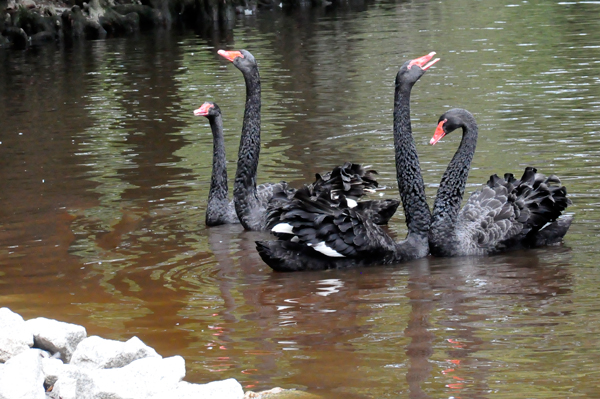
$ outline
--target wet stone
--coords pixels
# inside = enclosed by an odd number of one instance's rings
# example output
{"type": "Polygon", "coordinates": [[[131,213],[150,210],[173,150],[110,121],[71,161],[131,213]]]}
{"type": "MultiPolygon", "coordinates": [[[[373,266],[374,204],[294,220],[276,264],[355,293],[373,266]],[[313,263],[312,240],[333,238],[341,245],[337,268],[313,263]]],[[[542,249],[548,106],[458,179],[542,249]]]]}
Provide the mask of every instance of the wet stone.
{"type": "Polygon", "coordinates": [[[53,353],[59,352],[61,357],[65,362],[69,362],[73,353],[79,344],[87,335],[85,328],[82,326],[58,321],[41,317],[29,320],[25,323],[30,330],[34,337],[34,342],[36,347],[47,350],[53,353]]]}

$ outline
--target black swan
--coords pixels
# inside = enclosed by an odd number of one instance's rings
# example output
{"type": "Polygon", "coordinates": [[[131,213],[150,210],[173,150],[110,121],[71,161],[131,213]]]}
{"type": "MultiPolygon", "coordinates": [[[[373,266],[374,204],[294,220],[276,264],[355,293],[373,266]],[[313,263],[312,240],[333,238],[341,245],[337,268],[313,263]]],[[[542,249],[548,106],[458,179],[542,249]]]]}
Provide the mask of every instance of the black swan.
{"type": "MultiPolygon", "coordinates": [[[[194,112],[194,116],[206,116],[210,124],[213,137],[213,166],[205,222],[207,226],[240,223],[235,210],[234,202],[228,199],[228,190],[225,151],[222,116],[219,106],[212,102],[206,102],[194,112]]],[[[345,195],[350,203],[357,203],[354,199],[362,196],[365,191],[370,191],[378,185],[372,175],[376,171],[365,171],[361,166],[356,164],[347,163],[323,175],[317,174],[315,182],[307,187],[311,195],[315,195],[326,190],[330,193],[333,201],[339,198],[340,194],[345,195]]],[[[368,201],[361,205],[371,216],[374,221],[379,224],[385,224],[392,216],[399,204],[396,200],[368,201]]],[[[267,211],[271,224],[275,225],[282,204],[286,202],[291,194],[287,191],[280,191],[274,189],[275,199],[268,200],[267,211]]]]}
{"type": "Polygon", "coordinates": [[[211,182],[206,213],[205,222],[207,226],[215,226],[225,224],[240,223],[235,211],[234,202],[228,199],[228,189],[226,165],[225,147],[223,131],[223,125],[221,111],[218,105],[212,102],[205,102],[201,107],[194,111],[194,115],[199,116],[205,116],[209,121],[213,137],[213,166],[211,178],[211,182]]]}
{"type": "Polygon", "coordinates": [[[554,175],[547,177],[537,173],[536,168],[528,167],[519,181],[510,173],[505,174],[503,179],[494,174],[484,187],[470,196],[465,206],[460,210],[461,203],[477,140],[478,128],[475,119],[471,113],[463,109],[452,109],[443,114],[439,119],[437,129],[429,144],[435,144],[445,135],[461,127],[464,134],[459,147],[442,178],[434,204],[431,227],[429,233],[429,242],[431,255],[438,256],[486,255],[513,249],[537,247],[560,242],[566,233],[573,219],[571,215],[557,219],[570,203],[564,186],[559,186],[560,180],[554,175]]]}
{"type": "Polygon", "coordinates": [[[271,231],[281,239],[274,241],[256,241],[257,249],[264,262],[277,271],[317,270],[379,264],[391,264],[427,256],[429,251],[428,236],[431,215],[426,200],[424,186],[410,122],[410,95],[413,86],[438,59],[432,60],[434,53],[406,62],[398,71],[395,82],[394,119],[393,125],[397,179],[408,228],[408,236],[404,241],[396,242],[364,213],[360,202],[354,209],[345,205],[343,197],[341,205],[333,204],[324,193],[314,201],[306,190],[298,190],[291,202],[285,206],[279,222],[271,231]]]}
{"type": "MultiPolygon", "coordinates": [[[[285,182],[260,184],[257,188],[256,179],[260,148],[261,112],[261,87],[259,71],[254,56],[246,50],[234,51],[219,50],[218,54],[230,61],[241,71],[245,79],[246,91],[246,102],[233,192],[235,209],[241,223],[246,230],[265,230],[269,228],[267,217],[267,209],[271,210],[282,206],[285,198],[290,199],[295,191],[285,182]],[[278,197],[278,201],[272,201],[275,192],[286,194],[278,197]]],[[[343,167],[344,172],[330,180],[331,174],[317,175],[317,181],[311,187],[332,188],[332,184],[339,182],[343,185],[333,189],[350,198],[350,194],[345,189],[349,187],[348,181],[342,182],[338,178],[346,178],[348,173],[356,172],[351,178],[353,188],[362,187],[359,192],[353,191],[359,199],[365,192],[377,187],[377,183],[370,174],[374,171],[366,171],[357,164],[346,163],[343,167]]],[[[398,205],[397,201],[390,200],[376,202],[371,200],[370,212],[379,212],[375,221],[379,224],[386,224],[395,211],[398,205]]],[[[312,192],[314,196],[319,192],[312,192]]]]}

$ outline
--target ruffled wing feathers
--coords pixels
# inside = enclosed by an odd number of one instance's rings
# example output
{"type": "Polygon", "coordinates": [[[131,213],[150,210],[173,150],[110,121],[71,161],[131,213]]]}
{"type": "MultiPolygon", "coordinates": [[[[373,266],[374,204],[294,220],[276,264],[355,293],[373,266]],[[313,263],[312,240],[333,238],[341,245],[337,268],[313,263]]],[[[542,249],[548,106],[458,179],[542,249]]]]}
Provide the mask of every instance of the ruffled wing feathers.
{"type": "Polygon", "coordinates": [[[505,174],[503,179],[493,174],[482,189],[473,193],[460,213],[457,229],[459,235],[470,235],[478,247],[487,249],[491,252],[502,250],[509,246],[521,245],[526,246],[536,246],[534,237],[544,226],[554,223],[571,202],[564,186],[559,186],[560,180],[555,175],[547,176],[538,173],[535,168],[527,167],[522,177],[518,180],[510,173],[505,174]]]}

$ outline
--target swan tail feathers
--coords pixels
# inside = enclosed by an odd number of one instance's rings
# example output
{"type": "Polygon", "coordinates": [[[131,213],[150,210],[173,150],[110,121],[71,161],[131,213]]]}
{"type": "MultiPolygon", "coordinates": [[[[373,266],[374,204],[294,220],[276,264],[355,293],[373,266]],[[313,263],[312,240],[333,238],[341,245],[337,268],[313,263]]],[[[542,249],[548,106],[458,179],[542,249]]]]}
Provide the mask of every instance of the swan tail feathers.
{"type": "Polygon", "coordinates": [[[560,218],[551,223],[549,223],[541,229],[535,232],[530,238],[530,247],[538,247],[557,244],[561,242],[568,231],[573,220],[573,215],[569,215],[560,218]]]}
{"type": "Polygon", "coordinates": [[[326,216],[337,217],[342,209],[355,208],[374,223],[380,225],[387,224],[399,206],[400,202],[392,199],[357,202],[353,199],[362,196],[367,187],[377,187],[377,183],[374,179],[370,180],[370,176],[377,172],[371,171],[366,171],[358,164],[345,163],[343,167],[336,167],[329,177],[323,177],[317,173],[317,181],[312,185],[302,187],[294,192],[290,189],[280,187],[274,188],[272,199],[267,207],[266,225],[267,229],[271,229],[282,221],[288,221],[297,217],[305,220],[309,220],[315,224],[320,224],[326,216]],[[343,189],[344,182],[349,183],[352,187],[348,190],[343,189]],[[360,181],[355,176],[362,176],[360,181]],[[357,195],[349,195],[353,193],[357,195]]]}
{"type": "Polygon", "coordinates": [[[527,167],[519,181],[512,174],[506,173],[502,179],[496,175],[492,175],[482,190],[473,194],[473,201],[478,203],[478,206],[496,210],[494,214],[494,220],[498,221],[506,219],[512,219],[523,226],[522,234],[528,234],[538,231],[544,226],[556,220],[571,203],[564,186],[560,186],[560,179],[554,175],[546,176],[537,172],[537,168],[527,167]]]}
{"type": "Polygon", "coordinates": [[[531,185],[533,185],[533,184],[535,180],[535,174],[537,173],[537,169],[532,167],[526,167],[524,172],[519,182],[531,185]]]}
{"type": "Polygon", "coordinates": [[[504,179],[492,174],[484,187],[472,194],[461,212],[461,218],[466,230],[473,232],[476,245],[481,248],[489,248],[489,253],[500,251],[512,247],[536,247],[559,242],[567,231],[572,221],[572,217],[558,219],[571,203],[566,189],[555,175],[545,176],[532,167],[527,167],[519,181],[510,173],[504,174],[504,179]],[[476,224],[469,225],[470,220],[476,224]]]}
{"type": "Polygon", "coordinates": [[[317,196],[323,192],[328,192],[333,201],[341,194],[353,199],[357,199],[365,195],[365,193],[374,191],[379,186],[374,176],[378,173],[373,170],[367,170],[359,164],[347,162],[340,166],[336,167],[330,172],[316,175],[316,180],[309,187],[313,196],[317,196]]]}
{"type": "Polygon", "coordinates": [[[515,203],[527,218],[524,223],[530,230],[534,234],[559,218],[564,210],[573,202],[567,197],[567,191],[565,187],[560,185],[560,179],[554,175],[548,177],[536,172],[535,168],[527,168],[520,183],[516,188],[515,193],[517,198],[515,203]]]}

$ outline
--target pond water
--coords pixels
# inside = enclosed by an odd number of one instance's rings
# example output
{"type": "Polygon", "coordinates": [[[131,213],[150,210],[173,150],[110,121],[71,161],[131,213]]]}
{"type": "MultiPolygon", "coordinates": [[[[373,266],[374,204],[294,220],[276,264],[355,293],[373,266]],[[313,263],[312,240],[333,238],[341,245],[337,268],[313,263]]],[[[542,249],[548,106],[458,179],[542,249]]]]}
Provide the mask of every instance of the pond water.
{"type": "MultiPolygon", "coordinates": [[[[268,11],[239,19],[232,30],[143,33],[135,37],[86,42],[67,48],[48,46],[21,52],[0,52],[0,303],[28,318],[43,316],[84,325],[89,334],[124,340],[136,335],[164,356],[182,355],[186,360],[188,382],[201,382],[234,377],[247,389],[295,388],[328,398],[522,398],[595,397],[600,389],[599,209],[600,93],[600,3],[591,1],[451,1],[374,2],[367,5],[296,12],[268,11]],[[234,172],[245,97],[243,78],[238,70],[215,53],[219,49],[249,49],[258,60],[263,84],[263,122],[259,182],[286,180],[296,187],[346,160],[373,165],[387,198],[398,198],[394,166],[391,120],[394,76],[404,61],[436,50],[441,60],[414,86],[411,117],[429,199],[432,204],[438,183],[459,142],[460,134],[451,135],[434,147],[427,146],[440,114],[452,107],[468,108],[479,121],[480,137],[467,189],[472,192],[494,173],[520,173],[528,164],[562,179],[574,203],[568,210],[576,218],[562,246],[482,258],[424,259],[395,266],[289,274],[274,273],[258,257],[253,243],[269,234],[243,231],[239,225],[205,228],[204,220],[211,168],[212,138],[207,120],[191,113],[206,100],[216,101],[223,109],[230,179],[234,172]]],[[[400,238],[407,233],[401,211],[390,222],[390,230],[400,238]]]]}

